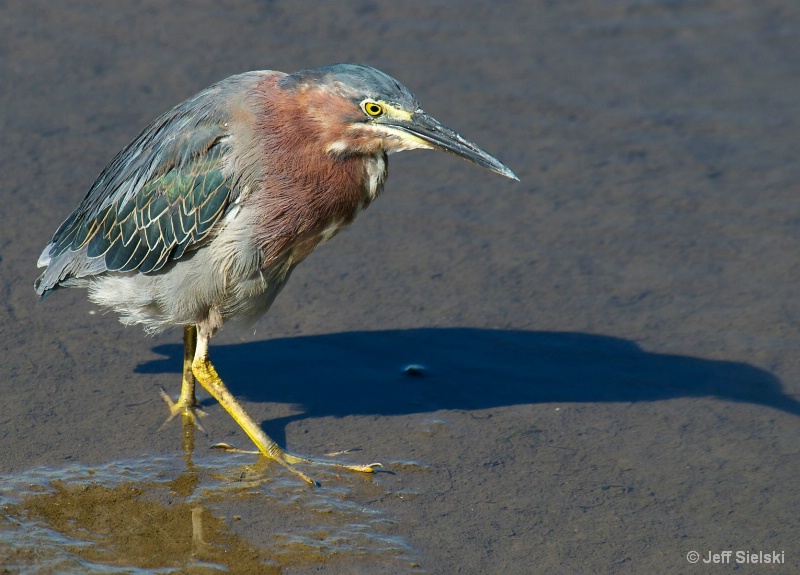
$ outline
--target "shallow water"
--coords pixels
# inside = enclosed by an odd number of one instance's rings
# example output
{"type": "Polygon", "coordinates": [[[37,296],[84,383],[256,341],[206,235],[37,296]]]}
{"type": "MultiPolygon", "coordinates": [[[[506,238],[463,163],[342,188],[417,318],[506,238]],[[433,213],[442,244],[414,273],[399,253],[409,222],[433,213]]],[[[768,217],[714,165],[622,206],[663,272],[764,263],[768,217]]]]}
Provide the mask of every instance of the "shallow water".
{"type": "MultiPolygon", "coordinates": [[[[353,497],[363,479],[343,478],[325,468],[314,468],[315,475],[325,486],[311,489],[276,469],[275,465],[250,455],[226,454],[197,461],[188,456],[150,457],[91,466],[71,465],[64,468],[35,468],[18,475],[0,475],[0,563],[8,572],[76,574],[93,573],[128,573],[146,575],[180,572],[282,573],[284,566],[299,567],[342,561],[358,570],[374,572],[419,572],[412,548],[397,533],[396,522],[353,497]],[[248,523],[255,517],[274,526],[250,538],[248,523]]],[[[378,481],[372,481],[369,492],[385,494],[378,481]]]]}

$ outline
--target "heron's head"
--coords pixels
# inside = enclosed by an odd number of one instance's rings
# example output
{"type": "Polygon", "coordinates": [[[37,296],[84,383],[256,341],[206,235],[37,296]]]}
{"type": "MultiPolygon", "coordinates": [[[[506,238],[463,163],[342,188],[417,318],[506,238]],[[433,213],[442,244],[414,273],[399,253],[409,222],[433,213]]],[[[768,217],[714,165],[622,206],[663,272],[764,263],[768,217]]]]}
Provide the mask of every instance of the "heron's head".
{"type": "Polygon", "coordinates": [[[518,179],[508,167],[479,147],[424,112],[413,93],[401,83],[380,71],[367,66],[355,64],[336,64],[327,66],[299,71],[282,78],[278,84],[287,94],[303,100],[311,110],[309,116],[321,125],[323,133],[327,135],[324,144],[326,152],[333,155],[372,154],[382,151],[388,153],[414,149],[438,149],[458,156],[512,179],[518,179]]]}

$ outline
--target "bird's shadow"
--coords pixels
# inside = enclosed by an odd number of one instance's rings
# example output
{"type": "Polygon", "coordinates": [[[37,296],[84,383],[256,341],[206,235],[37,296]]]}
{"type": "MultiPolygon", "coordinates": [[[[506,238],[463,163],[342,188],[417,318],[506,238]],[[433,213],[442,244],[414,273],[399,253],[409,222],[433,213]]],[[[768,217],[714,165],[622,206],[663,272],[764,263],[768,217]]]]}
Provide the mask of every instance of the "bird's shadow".
{"type": "MultiPolygon", "coordinates": [[[[211,359],[234,395],[254,401],[296,404],[303,412],[287,417],[263,422],[264,430],[279,442],[285,442],[284,426],[289,422],[313,417],[364,414],[395,415],[449,409],[472,410],[520,404],[551,402],[645,402],[672,398],[711,396],[730,401],[759,404],[800,416],[800,402],[783,392],[780,382],[774,375],[744,363],[711,360],[646,352],[634,343],[619,338],[578,333],[509,331],[462,328],[443,328],[337,333],[211,347],[211,359]]],[[[153,351],[166,357],[139,365],[139,373],[175,373],[177,382],[184,356],[181,345],[159,345],[153,351]]]]}

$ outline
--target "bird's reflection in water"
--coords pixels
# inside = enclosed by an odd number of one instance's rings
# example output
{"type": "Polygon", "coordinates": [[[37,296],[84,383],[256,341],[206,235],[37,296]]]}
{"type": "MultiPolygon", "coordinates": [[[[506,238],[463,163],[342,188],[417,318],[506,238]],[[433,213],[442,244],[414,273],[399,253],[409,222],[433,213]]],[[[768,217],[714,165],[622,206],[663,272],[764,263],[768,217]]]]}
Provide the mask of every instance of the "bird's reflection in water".
{"type": "Polygon", "coordinates": [[[320,562],[339,562],[345,572],[349,566],[392,566],[409,573],[417,570],[412,551],[397,535],[398,525],[357,500],[359,495],[374,498],[381,485],[364,481],[361,486],[370,493],[354,494],[352,481],[339,480],[331,471],[321,489],[310,488],[288,473],[277,471],[274,462],[246,454],[194,451],[194,427],[184,420],[184,462],[178,457],[153,457],[110,463],[97,467],[73,465],[61,469],[39,468],[17,475],[0,476],[0,564],[14,572],[101,573],[135,573],[139,574],[227,572],[241,574],[281,573],[283,566],[312,566],[320,562]]]}
{"type": "MultiPolygon", "coordinates": [[[[205,506],[197,503],[177,502],[166,504],[150,499],[159,492],[152,483],[125,482],[110,488],[97,483],[84,484],[53,480],[44,492],[26,495],[19,503],[8,506],[5,513],[23,525],[36,526],[41,530],[41,543],[30,550],[45,557],[20,557],[19,551],[13,553],[19,560],[18,568],[46,566],[58,573],[84,572],[76,568],[81,565],[90,567],[90,572],[101,572],[107,566],[154,570],[169,568],[191,572],[195,570],[225,570],[236,573],[281,573],[280,565],[268,550],[256,548],[245,539],[232,532],[224,519],[216,516],[205,506]]],[[[8,565],[10,557],[4,557],[4,564],[8,565]]]]}

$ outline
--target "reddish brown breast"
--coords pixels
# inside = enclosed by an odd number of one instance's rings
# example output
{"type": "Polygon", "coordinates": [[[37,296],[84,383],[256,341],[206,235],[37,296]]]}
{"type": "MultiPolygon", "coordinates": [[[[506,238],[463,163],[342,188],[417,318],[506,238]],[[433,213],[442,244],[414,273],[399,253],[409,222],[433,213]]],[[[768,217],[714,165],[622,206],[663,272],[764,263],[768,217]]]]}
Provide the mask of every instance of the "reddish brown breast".
{"type": "MultiPolygon", "coordinates": [[[[375,156],[362,154],[334,155],[325,150],[329,142],[346,137],[347,126],[358,112],[351,103],[331,92],[316,90],[289,93],[276,86],[277,78],[270,78],[262,84],[253,99],[254,144],[259,152],[253,156],[260,162],[260,180],[254,183],[249,201],[257,208],[258,216],[256,238],[264,253],[264,267],[268,267],[290,256],[292,265],[299,263],[318,245],[352,222],[356,216],[374,197],[383,181],[383,172],[376,187],[374,173],[375,156]]],[[[385,167],[385,159],[381,150],[381,166],[385,167]]]]}

